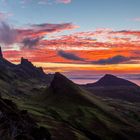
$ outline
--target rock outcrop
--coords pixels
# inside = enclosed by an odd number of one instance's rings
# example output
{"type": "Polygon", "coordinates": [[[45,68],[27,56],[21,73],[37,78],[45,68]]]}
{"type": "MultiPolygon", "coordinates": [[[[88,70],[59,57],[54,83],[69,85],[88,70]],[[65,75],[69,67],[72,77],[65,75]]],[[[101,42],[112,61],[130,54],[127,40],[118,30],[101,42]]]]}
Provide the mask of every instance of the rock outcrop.
{"type": "Polygon", "coordinates": [[[51,138],[51,136],[47,129],[43,127],[39,127],[35,122],[33,118],[32,119],[26,110],[24,110],[20,111],[17,107],[16,104],[11,101],[12,100],[2,99],[0,96],[0,140],[50,140],[51,138]]]}

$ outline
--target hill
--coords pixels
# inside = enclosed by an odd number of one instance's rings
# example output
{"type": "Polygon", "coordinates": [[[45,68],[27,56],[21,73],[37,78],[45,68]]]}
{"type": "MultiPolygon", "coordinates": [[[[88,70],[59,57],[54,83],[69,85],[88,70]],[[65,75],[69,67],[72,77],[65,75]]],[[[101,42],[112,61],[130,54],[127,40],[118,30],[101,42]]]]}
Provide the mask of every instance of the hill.
{"type": "Polygon", "coordinates": [[[51,81],[53,77],[53,74],[46,74],[40,66],[39,68],[33,65],[28,59],[22,58],[21,57],[21,62],[18,64],[17,65],[10,62],[4,58],[0,47],[0,92],[4,95],[9,96],[13,95],[14,96],[27,96],[31,94],[32,94],[32,89],[38,87],[42,87],[43,85],[48,86],[51,81]]]}
{"type": "Polygon", "coordinates": [[[51,138],[51,136],[47,129],[43,127],[39,127],[36,123],[34,119],[30,117],[30,116],[26,110],[19,110],[16,105],[15,103],[14,103],[10,100],[4,99],[0,97],[0,139],[3,140],[32,140],[43,140],[45,139],[50,140],[51,138]]]}
{"type": "Polygon", "coordinates": [[[49,130],[53,140],[107,140],[111,139],[116,140],[139,140],[140,134],[140,109],[139,104],[123,102],[115,100],[109,100],[105,98],[100,98],[98,97],[74,83],[70,80],[60,73],[50,74],[45,74],[42,69],[36,67],[27,59],[21,57],[21,63],[17,65],[11,63],[4,58],[1,51],[0,58],[0,92],[2,96],[0,99],[1,110],[0,111],[0,135],[2,140],[10,140],[10,136],[11,138],[18,136],[16,140],[21,140],[21,138],[27,140],[27,136],[28,137],[33,140],[43,140],[38,136],[46,135],[49,130]],[[22,133],[25,128],[24,135],[25,133],[26,137],[21,136],[20,132],[22,133]],[[7,124],[5,129],[3,131],[3,125],[7,124]],[[9,134],[9,130],[14,130],[14,132],[10,133],[9,134]],[[17,106],[11,101],[12,99],[17,105],[17,106]],[[5,97],[7,99],[2,99],[5,97]],[[33,132],[35,136],[31,133],[33,132]],[[28,112],[24,110],[28,110],[28,112]]]}
{"type": "Polygon", "coordinates": [[[106,87],[109,86],[107,87],[111,86],[109,87],[118,86],[127,86],[131,87],[129,86],[134,87],[138,87],[138,85],[136,85],[136,84],[124,79],[116,77],[116,76],[108,74],[107,74],[104,76],[96,82],[94,83],[88,84],[85,86],[90,86],[88,87],[95,86],[101,86],[106,87]]]}
{"type": "MultiPolygon", "coordinates": [[[[39,105],[41,107],[45,108],[46,112],[46,114],[53,117],[57,120],[65,123],[76,130],[76,131],[80,131],[81,134],[87,137],[87,139],[94,140],[92,139],[99,140],[106,140],[111,139],[115,140],[120,139],[134,139],[136,140],[139,135],[140,135],[139,130],[140,129],[136,127],[128,121],[121,116],[120,113],[116,112],[115,108],[111,107],[104,102],[102,101],[92,94],[86,91],[71,81],[61,74],[59,73],[55,73],[54,78],[51,83],[49,87],[45,89],[43,93],[36,97],[36,101],[39,105]],[[132,137],[133,134],[136,134],[136,138],[132,137]],[[132,132],[129,136],[128,132],[132,132]],[[132,129],[135,127],[135,130],[132,129]]],[[[76,133],[75,130],[74,133],[76,133]]]]}
{"type": "Polygon", "coordinates": [[[124,79],[116,77],[117,76],[107,74],[96,82],[95,83],[91,83],[84,85],[81,86],[85,88],[85,89],[90,91],[91,92],[95,95],[102,97],[107,97],[115,99],[120,99],[124,101],[136,102],[140,102],[140,87],[137,85],[136,84],[124,79]]]}

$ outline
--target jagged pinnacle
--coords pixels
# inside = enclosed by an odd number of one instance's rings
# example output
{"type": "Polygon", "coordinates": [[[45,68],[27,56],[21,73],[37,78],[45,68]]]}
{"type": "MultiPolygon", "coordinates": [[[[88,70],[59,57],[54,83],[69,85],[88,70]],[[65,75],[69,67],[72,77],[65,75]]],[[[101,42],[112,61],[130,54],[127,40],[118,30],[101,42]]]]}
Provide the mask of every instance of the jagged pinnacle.
{"type": "Polygon", "coordinates": [[[1,46],[0,47],[0,58],[4,58],[3,57],[1,46]]]}

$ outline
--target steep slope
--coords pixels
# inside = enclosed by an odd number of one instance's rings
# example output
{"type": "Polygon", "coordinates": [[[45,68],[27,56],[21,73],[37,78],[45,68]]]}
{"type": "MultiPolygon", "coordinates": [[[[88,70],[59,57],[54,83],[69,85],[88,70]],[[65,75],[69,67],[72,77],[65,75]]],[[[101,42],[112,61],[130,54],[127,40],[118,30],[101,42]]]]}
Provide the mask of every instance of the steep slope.
{"type": "Polygon", "coordinates": [[[50,116],[55,118],[56,120],[64,122],[68,125],[74,128],[82,133],[89,139],[94,140],[92,139],[99,140],[106,140],[111,139],[116,140],[120,139],[127,140],[125,139],[137,140],[140,135],[139,133],[139,129],[134,126],[123,118],[119,117],[121,116],[115,112],[115,109],[107,105],[101,101],[96,97],[90,93],[84,90],[75,84],[64,76],[59,73],[56,73],[52,82],[50,85],[50,87],[45,90],[42,94],[37,97],[36,98],[38,105],[44,107],[46,111],[46,114],[50,116]],[[135,134],[137,135],[133,138],[131,135],[133,135],[135,134]],[[131,132],[131,134],[129,135],[126,133],[131,132]]]}
{"type": "Polygon", "coordinates": [[[136,84],[124,79],[116,77],[117,76],[107,74],[98,81],[95,83],[94,83],[83,85],[81,86],[88,90],[94,94],[98,96],[105,97],[107,97],[115,99],[119,99],[132,102],[140,102],[140,87],[137,85],[136,84]]]}
{"type": "MultiPolygon", "coordinates": [[[[90,106],[91,103],[89,101],[86,97],[82,96],[82,90],[75,84],[71,81],[61,74],[57,72],[56,74],[55,72],[54,78],[51,83],[51,84],[48,89],[47,88],[45,95],[46,93],[46,97],[47,99],[49,98],[53,98],[53,100],[56,100],[56,103],[62,102],[60,103],[66,102],[66,103],[68,102],[74,104],[72,103],[77,104],[88,104],[90,106]]],[[[52,101],[52,103],[55,103],[55,101],[52,101]]]]}
{"type": "Polygon", "coordinates": [[[3,57],[3,55],[1,47],[0,48],[0,67],[14,67],[17,66],[8,61],[3,57]]]}
{"type": "Polygon", "coordinates": [[[8,96],[22,96],[29,95],[31,94],[33,89],[36,88],[36,89],[41,87],[44,85],[49,85],[53,77],[53,74],[45,74],[42,68],[39,68],[35,66],[27,59],[21,58],[21,63],[17,65],[13,64],[4,58],[0,47],[0,93],[1,91],[3,95],[8,96]]]}

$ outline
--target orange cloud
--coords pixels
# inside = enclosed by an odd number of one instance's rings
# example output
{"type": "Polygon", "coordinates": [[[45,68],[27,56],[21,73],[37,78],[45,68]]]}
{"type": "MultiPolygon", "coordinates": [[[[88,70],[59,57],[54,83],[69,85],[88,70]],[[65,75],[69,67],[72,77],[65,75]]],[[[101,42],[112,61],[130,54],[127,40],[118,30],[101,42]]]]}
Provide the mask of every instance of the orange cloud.
{"type": "Polygon", "coordinates": [[[54,24],[50,24],[46,23],[44,24],[40,24],[30,25],[29,27],[21,29],[17,29],[18,34],[23,37],[42,37],[51,33],[56,33],[61,32],[65,30],[71,30],[79,27],[75,25],[74,25],[71,23],[54,24]]]}
{"type": "Polygon", "coordinates": [[[23,56],[26,57],[35,64],[40,66],[41,64],[45,70],[50,69],[47,71],[52,71],[56,70],[67,71],[78,70],[78,65],[80,70],[89,71],[87,70],[104,71],[124,71],[131,72],[131,70],[134,72],[138,72],[140,67],[140,59],[139,54],[140,50],[139,45],[140,47],[140,31],[126,31],[128,30],[120,31],[114,31],[110,29],[99,29],[95,31],[83,32],[74,33],[69,35],[61,35],[60,37],[58,33],[56,37],[55,34],[56,33],[63,31],[77,28],[78,27],[70,23],[68,24],[48,24],[32,25],[28,28],[20,29],[15,30],[19,33],[20,41],[24,47],[20,47],[19,51],[5,51],[4,55],[11,61],[16,63],[20,61],[19,58],[23,56]],[[49,34],[54,34],[53,36],[44,37],[49,34]],[[106,66],[102,66],[104,62],[106,66]],[[49,64],[48,67],[44,64],[49,64]]]}

